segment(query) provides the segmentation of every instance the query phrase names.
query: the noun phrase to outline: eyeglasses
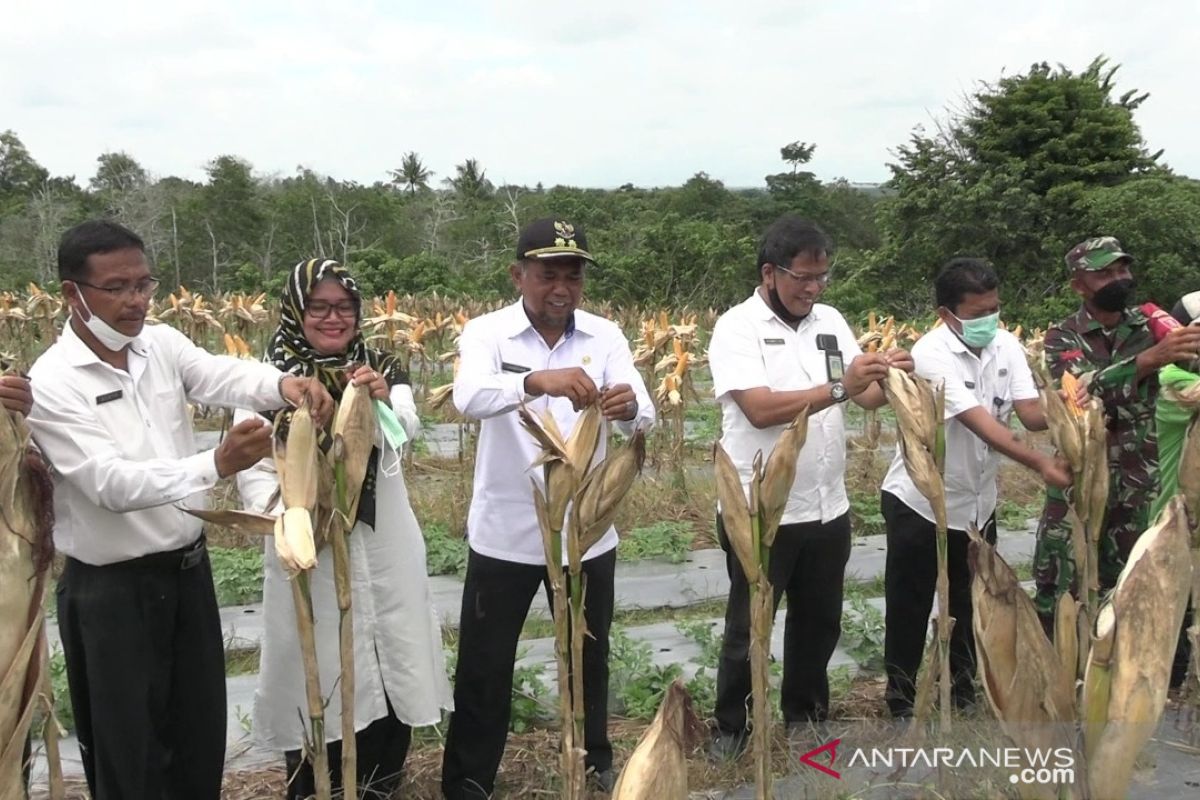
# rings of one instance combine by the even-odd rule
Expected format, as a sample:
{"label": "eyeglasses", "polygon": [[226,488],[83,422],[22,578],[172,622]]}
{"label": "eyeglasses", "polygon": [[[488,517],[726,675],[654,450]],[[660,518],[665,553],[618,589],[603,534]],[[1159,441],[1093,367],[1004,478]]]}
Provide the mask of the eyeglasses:
{"label": "eyeglasses", "polygon": [[811,283],[823,288],[828,285],[830,278],[830,271],[818,275],[798,273],[779,265],[774,265],[774,268],[787,274],[796,282],[802,284],[806,284]]}
{"label": "eyeglasses", "polygon": [[315,319],[326,319],[335,313],[340,317],[344,318],[357,317],[358,308],[353,302],[346,301],[333,304],[322,301],[313,301],[306,308],[304,313]]}
{"label": "eyeglasses", "polygon": [[161,282],[155,278],[148,278],[131,284],[123,284],[107,287],[95,285],[84,281],[76,280],[72,282],[107,294],[114,299],[127,300],[135,298],[148,298],[154,296]]}

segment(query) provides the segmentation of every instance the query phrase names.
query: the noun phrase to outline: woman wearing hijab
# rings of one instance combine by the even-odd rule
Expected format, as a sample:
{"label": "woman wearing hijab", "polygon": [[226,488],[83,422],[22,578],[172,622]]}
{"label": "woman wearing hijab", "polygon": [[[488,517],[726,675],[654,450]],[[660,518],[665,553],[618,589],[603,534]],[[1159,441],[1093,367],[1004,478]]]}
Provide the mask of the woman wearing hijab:
{"label": "woman wearing hijab", "polygon": [[[411,738],[411,727],[438,723],[452,704],[438,622],[427,580],[424,540],[409,502],[399,454],[382,434],[377,435],[353,528],[349,538],[354,640],[356,736],[359,786],[385,797],[398,783]],[[358,288],[346,269],[335,261],[315,259],[297,264],[283,290],[280,324],[269,345],[266,360],[288,374],[317,377],[337,400],[348,380],[369,386],[372,398],[389,405],[410,439],[419,433],[420,424],[408,379],[395,357],[367,347],[361,331],[362,303]],[[286,798],[303,798],[315,793],[312,766],[302,757],[303,737],[308,728],[304,676],[291,589],[269,537],[265,545],[263,602],[265,618],[259,677],[253,712],[253,731],[259,745],[284,752],[289,778]],[[320,685],[327,702],[326,725],[334,790],[340,788],[341,700],[336,687],[340,672],[339,627],[331,551],[320,552],[311,580]],[[266,509],[278,489],[273,461],[266,459],[238,476],[244,508],[279,514],[282,508]]]}

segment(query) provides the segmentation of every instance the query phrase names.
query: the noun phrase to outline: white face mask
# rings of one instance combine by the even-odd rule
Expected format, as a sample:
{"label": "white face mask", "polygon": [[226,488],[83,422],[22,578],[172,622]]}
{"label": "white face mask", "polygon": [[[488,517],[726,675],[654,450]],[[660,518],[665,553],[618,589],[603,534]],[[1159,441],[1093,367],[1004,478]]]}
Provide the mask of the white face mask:
{"label": "white face mask", "polygon": [[85,320],[80,315],[80,320],[105,348],[114,352],[119,352],[136,340],[137,337],[124,334],[108,324],[92,311],[84,299],[81,291],[77,289],[79,299],[90,318]]}

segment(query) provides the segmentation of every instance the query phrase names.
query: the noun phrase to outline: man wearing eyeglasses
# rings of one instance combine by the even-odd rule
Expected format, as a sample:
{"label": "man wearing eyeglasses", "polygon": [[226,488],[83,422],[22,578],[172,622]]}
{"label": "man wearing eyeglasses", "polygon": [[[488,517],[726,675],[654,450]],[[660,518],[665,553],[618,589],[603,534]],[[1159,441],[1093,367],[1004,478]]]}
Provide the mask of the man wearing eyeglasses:
{"label": "man wearing eyeglasses", "polygon": [[216,481],[254,464],[270,452],[270,427],[258,419],[235,424],[216,449],[196,453],[187,402],[270,411],[309,396],[317,419],[329,419],[333,401],[316,380],[289,376],[265,364],[211,355],[167,325],[144,326],[156,284],[137,234],[111,221],[90,221],[66,231],[58,249],[59,278],[72,312],[60,338],[33,364],[30,374],[34,403],[28,419],[34,438],[54,473],[55,548],[67,557],[57,590],[57,613],[84,771],[92,798],[219,798],[225,745],[225,698],[223,641],[209,562],[199,521],[178,506],[202,507]]}
{"label": "man wearing eyeglasses", "polygon": [[[805,407],[809,408],[808,435],[798,460],[796,476],[770,556],[769,574],[777,606],[784,593],[788,599],[784,635],[784,665],[780,705],[790,734],[800,734],[810,726],[821,728],[828,714],[829,692],[826,669],[840,635],[844,567],[850,551],[849,503],[845,488],[844,404],[850,400],[869,410],[887,402],[880,383],[890,366],[911,371],[914,363],[904,350],[863,354],[840,312],[817,301],[829,282],[831,241],[817,225],[789,214],[768,227],[760,245],[757,268],[760,284],[747,300],[724,313],[715,325],[708,352],[715,393],[722,411],[722,444],[748,487],[756,452],[767,458],[786,425]],[[716,759],[734,758],[744,749],[751,680],[748,660],[749,594],[745,575],[732,552],[718,516],[718,537],[725,552],[731,582],[717,683],[716,734],[709,752]]]}

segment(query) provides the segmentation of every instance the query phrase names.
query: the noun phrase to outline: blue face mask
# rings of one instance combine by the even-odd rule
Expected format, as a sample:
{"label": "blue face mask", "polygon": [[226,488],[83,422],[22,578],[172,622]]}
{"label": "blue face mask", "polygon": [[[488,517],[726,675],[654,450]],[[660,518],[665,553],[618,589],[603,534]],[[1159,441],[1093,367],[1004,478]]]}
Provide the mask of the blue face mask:
{"label": "blue face mask", "polygon": [[999,328],[999,312],[980,318],[965,320],[959,318],[955,315],[951,314],[962,326],[960,337],[967,346],[980,349],[988,346],[994,339]]}

